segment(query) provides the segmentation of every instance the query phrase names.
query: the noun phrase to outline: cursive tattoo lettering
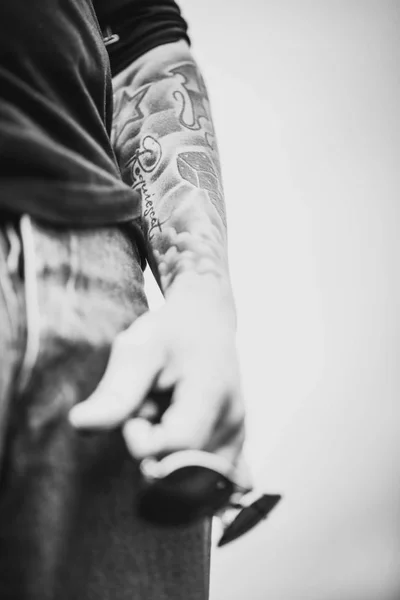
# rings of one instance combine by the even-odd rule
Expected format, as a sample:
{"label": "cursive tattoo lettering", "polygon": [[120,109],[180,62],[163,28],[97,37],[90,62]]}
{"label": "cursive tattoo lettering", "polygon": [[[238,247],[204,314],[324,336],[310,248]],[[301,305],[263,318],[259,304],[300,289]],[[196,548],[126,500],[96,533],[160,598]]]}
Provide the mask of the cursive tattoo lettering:
{"label": "cursive tattoo lettering", "polygon": [[162,231],[161,223],[156,215],[154,200],[154,193],[150,193],[149,186],[150,184],[146,182],[145,175],[154,172],[161,160],[162,154],[161,147],[158,141],[151,136],[147,136],[142,140],[140,148],[136,152],[130,162],[132,185],[132,189],[140,191],[141,196],[142,214],[147,225],[147,235],[149,240],[153,239],[155,230]]}

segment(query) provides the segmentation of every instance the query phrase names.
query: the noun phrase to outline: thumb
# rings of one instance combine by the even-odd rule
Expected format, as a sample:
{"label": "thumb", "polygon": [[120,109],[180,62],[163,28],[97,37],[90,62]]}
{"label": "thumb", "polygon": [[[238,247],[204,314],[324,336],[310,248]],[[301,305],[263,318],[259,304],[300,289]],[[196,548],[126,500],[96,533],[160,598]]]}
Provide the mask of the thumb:
{"label": "thumb", "polygon": [[156,333],[156,324],[154,318],[147,313],[135,321],[128,329],[117,336],[112,346],[110,355],[106,370],[99,384],[89,398],[73,407],[69,414],[69,420],[74,427],[79,428],[110,429],[116,427],[126,420],[140,405],[146,396],[163,364],[163,347]]}

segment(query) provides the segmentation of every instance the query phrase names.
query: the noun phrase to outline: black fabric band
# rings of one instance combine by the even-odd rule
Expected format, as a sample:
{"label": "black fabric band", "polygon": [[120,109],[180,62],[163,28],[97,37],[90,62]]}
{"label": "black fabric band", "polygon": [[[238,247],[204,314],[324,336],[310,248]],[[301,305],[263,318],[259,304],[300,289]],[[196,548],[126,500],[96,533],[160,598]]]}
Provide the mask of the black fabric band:
{"label": "black fabric band", "polygon": [[177,4],[172,0],[121,0],[117,3],[103,0],[96,0],[95,5],[96,11],[104,37],[113,34],[117,37],[111,39],[112,43],[107,45],[111,66],[112,74],[115,75],[144,53],[160,45],[184,39],[190,44],[190,39],[188,35],[188,27]]}

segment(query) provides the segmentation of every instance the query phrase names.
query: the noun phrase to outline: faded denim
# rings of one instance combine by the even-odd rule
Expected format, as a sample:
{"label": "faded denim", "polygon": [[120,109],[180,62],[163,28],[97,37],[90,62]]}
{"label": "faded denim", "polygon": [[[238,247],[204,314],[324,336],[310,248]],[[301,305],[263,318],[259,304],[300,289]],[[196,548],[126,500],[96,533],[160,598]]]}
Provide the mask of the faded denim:
{"label": "faded denim", "polygon": [[137,465],[127,452],[120,431],[85,434],[74,431],[67,419],[68,410],[92,392],[104,372],[113,338],[148,308],[136,244],[123,229],[116,227],[97,229],[56,229],[33,222],[28,216],[14,222],[2,216],[0,224],[0,599],[8,600],[205,600],[208,596],[209,552],[209,526],[202,524],[183,529],[160,529],[144,523],[136,517],[134,509],[139,477]]}

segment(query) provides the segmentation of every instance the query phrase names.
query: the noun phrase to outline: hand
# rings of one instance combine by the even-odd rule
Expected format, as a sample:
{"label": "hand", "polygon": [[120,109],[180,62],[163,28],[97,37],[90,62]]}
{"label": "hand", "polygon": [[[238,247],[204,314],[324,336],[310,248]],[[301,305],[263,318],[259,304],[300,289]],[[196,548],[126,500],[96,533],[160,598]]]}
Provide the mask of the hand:
{"label": "hand", "polygon": [[[235,340],[235,321],[231,297],[216,279],[193,275],[179,280],[169,289],[164,306],[157,311],[147,313],[139,318],[115,340],[106,371],[98,387],[88,399],[74,407],[70,413],[71,423],[78,429],[109,429],[121,426],[128,449],[135,458],[161,457],[178,450],[199,449],[216,453],[235,465],[239,459],[244,438],[244,412]],[[138,415],[153,389],[165,389],[173,388],[171,405],[164,414],[160,423],[155,424]]]}

